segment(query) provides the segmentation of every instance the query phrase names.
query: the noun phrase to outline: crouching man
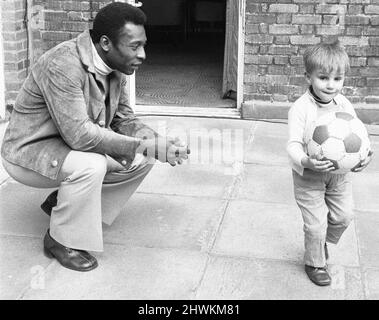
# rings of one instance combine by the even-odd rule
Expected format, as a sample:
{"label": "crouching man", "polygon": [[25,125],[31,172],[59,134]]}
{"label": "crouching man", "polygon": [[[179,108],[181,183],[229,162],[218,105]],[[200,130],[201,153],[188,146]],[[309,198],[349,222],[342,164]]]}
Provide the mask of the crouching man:
{"label": "crouching man", "polygon": [[12,178],[21,183],[38,188],[57,188],[40,207],[50,216],[50,226],[44,238],[44,251],[47,256],[54,257],[65,267],[79,271],[87,271],[96,268],[98,264],[96,258],[87,251],[103,251],[102,222],[111,224],[152,167],[155,159],[175,166],[188,157],[189,149],[180,139],[163,137],[137,119],[128,103],[125,75],[132,75],[145,59],[146,36],[144,26],[146,18],[141,10],[125,3],[116,2],[103,7],[96,16],[92,30],[87,30],[74,39],[62,43],[43,54],[33,67],[17,97],[4,138],[1,152],[4,167]]}

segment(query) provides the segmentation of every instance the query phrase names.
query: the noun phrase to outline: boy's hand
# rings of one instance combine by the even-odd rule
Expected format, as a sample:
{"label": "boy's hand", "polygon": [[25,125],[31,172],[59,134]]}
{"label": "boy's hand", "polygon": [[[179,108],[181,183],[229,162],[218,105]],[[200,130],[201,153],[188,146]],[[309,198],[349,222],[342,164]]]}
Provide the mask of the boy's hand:
{"label": "boy's hand", "polygon": [[329,160],[319,160],[306,156],[308,157],[304,157],[301,161],[301,164],[306,168],[310,169],[317,172],[327,172],[331,171],[335,169],[333,163]]}
{"label": "boy's hand", "polygon": [[355,172],[359,172],[363,170],[363,169],[367,167],[367,165],[371,162],[373,153],[373,151],[369,151],[367,158],[361,163],[359,167],[358,167],[351,171]]}

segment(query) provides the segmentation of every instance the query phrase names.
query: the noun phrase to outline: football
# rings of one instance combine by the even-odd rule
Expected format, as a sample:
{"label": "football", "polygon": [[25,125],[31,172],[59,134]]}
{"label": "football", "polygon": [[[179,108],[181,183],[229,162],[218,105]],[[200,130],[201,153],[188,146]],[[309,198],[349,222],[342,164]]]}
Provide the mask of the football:
{"label": "football", "polygon": [[368,133],[362,121],[348,113],[344,112],[331,112],[321,116],[306,130],[305,135],[306,150],[309,156],[321,160],[329,160],[333,162],[335,170],[330,172],[335,174],[345,173],[352,171],[360,165],[362,161],[366,159],[370,151],[370,142]]}

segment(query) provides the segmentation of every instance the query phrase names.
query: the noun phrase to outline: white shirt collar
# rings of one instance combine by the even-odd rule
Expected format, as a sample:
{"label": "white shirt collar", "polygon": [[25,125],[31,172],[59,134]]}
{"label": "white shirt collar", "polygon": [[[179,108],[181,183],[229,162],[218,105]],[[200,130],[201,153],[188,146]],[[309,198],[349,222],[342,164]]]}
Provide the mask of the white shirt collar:
{"label": "white shirt collar", "polygon": [[111,69],[103,60],[98,53],[95,46],[93,42],[91,41],[93,56],[93,60],[95,69],[99,74],[104,76],[108,75],[115,70],[113,69]]}

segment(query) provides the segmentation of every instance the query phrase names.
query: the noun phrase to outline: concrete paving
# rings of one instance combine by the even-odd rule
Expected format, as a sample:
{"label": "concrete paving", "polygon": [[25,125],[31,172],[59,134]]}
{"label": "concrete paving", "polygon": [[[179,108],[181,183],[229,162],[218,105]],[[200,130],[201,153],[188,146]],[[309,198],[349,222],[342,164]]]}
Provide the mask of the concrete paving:
{"label": "concrete paving", "polygon": [[[309,281],[303,269],[303,242],[302,219],[293,197],[291,171],[287,162],[285,147],[287,136],[287,124],[240,120],[158,116],[142,118],[158,131],[181,135],[189,140],[192,152],[190,158],[185,164],[173,168],[166,164],[157,163],[129,201],[122,213],[111,226],[103,226],[105,252],[95,254],[100,266],[93,271],[82,273],[63,268],[59,263],[44,256],[42,239],[49,225],[49,217],[38,207],[52,189],[41,190],[24,186],[12,180],[0,165],[0,299],[216,299],[379,299],[379,207],[378,203],[379,171],[379,126],[368,125],[376,157],[365,171],[354,175],[354,194],[356,219],[349,227],[337,246],[329,246],[331,255],[329,266],[333,281],[330,287],[318,287]],[[0,134],[4,133],[5,123],[0,125]]]}

